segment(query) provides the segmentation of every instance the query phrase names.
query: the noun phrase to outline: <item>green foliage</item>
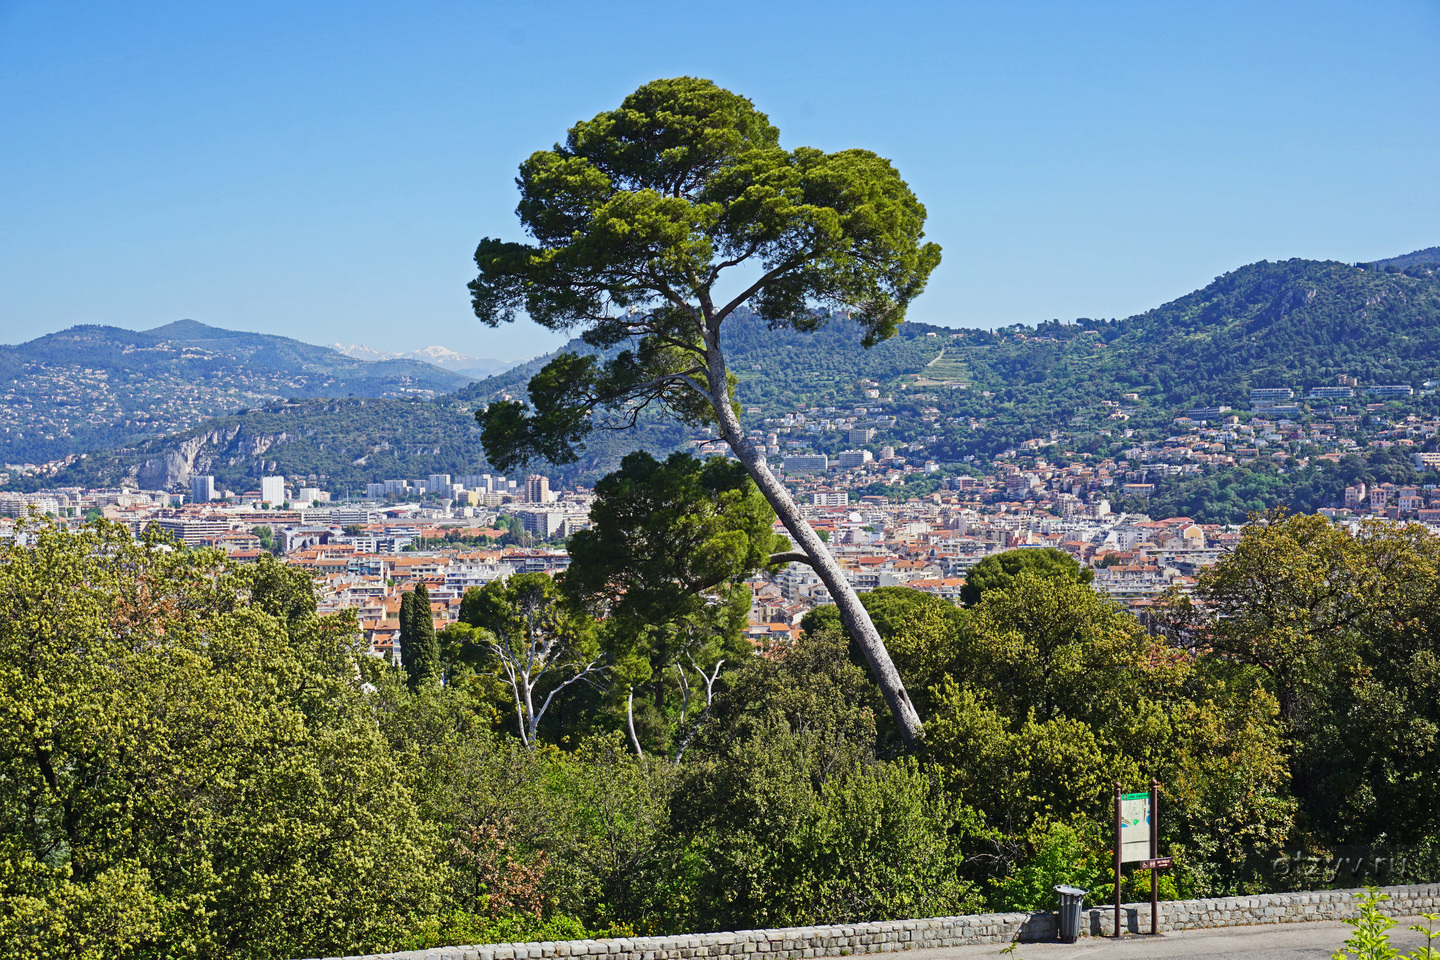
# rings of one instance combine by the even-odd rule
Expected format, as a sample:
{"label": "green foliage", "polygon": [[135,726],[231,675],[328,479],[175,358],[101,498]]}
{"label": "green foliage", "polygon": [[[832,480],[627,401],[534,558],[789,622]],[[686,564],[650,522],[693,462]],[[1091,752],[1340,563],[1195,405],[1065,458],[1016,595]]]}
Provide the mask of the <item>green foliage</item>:
{"label": "green foliage", "polygon": [[590,939],[628,935],[628,930],[588,929],[575,919],[561,913],[543,919],[527,912],[508,912],[497,917],[460,910],[453,910],[425,921],[399,947],[403,950],[424,950],[442,946],[501,943],[552,942]]}
{"label": "green foliage", "polygon": [[415,690],[424,684],[438,682],[442,673],[440,654],[427,586],[422,581],[411,591],[402,596],[400,615],[400,636],[402,663],[411,689]]}
{"label": "green foliage", "polygon": [[1437,756],[1435,734],[1440,728],[1434,618],[1440,582],[1440,545],[1421,526],[1367,523],[1356,537],[1324,519],[1275,513],[1263,523],[1250,525],[1233,553],[1199,578],[1195,604],[1177,599],[1168,616],[1169,629],[1181,638],[1203,632],[1218,654],[1252,666],[1276,699],[1290,739],[1292,776],[1308,832],[1330,842],[1365,842],[1383,832],[1407,843],[1433,836],[1440,823],[1435,819]]}
{"label": "green foliage", "polygon": [[[883,587],[862,594],[861,599],[922,716],[929,716],[934,706],[933,689],[965,654],[962,645],[968,636],[968,617],[965,611],[932,594],[906,587]],[[838,610],[831,605],[810,610],[801,621],[802,629],[809,633],[842,631]],[[863,655],[853,641],[849,644],[849,658],[856,665],[864,665]],[[874,705],[880,718],[878,697]],[[883,727],[882,737],[890,731]]]}
{"label": "green foliage", "polygon": [[[1174,605],[1160,638],[1082,583],[1025,569],[965,611],[913,590],[890,588],[866,596],[869,611],[931,715],[924,752],[894,759],[895,734],[877,723],[880,701],[831,610],[813,613],[798,644],[770,657],[746,657],[716,681],[717,695],[683,758],[632,749],[611,701],[585,688],[609,639],[543,575],[517,576],[465,596],[462,624],[445,631],[445,682],[411,684],[409,673],[362,653],[353,618],[318,615],[311,576],[267,557],[250,566],[101,523],[75,533],[32,525],[0,555],[0,805],[0,947],[16,957],[285,957],[431,947],[463,941],[667,933],[1049,907],[1056,882],[1088,888],[1091,903],[1108,901],[1113,783],[1162,782],[1161,849],[1177,861],[1160,882],[1165,898],[1265,890],[1262,863],[1294,835],[1307,843],[1426,842],[1434,833],[1436,549],[1412,528],[1379,525],[1357,537],[1304,518],[1271,516],[1201,583],[1209,608]],[[1289,715],[1283,714],[1269,656],[1298,660]],[[1383,951],[1386,930],[1376,920],[1349,949]],[[1148,895],[1148,874],[1124,876],[1123,897]],[[694,480],[696,464],[675,461],[681,477]],[[1201,630],[1216,652],[1187,642]]]}
{"label": "green foliage", "polygon": [[1159,517],[1184,516],[1201,523],[1244,524],[1251,515],[1282,507],[1294,513],[1309,514],[1344,503],[1344,488],[1362,483],[1372,487],[1388,482],[1400,486],[1416,484],[1422,480],[1407,452],[1377,448],[1347,455],[1335,464],[1313,462],[1303,466],[1265,458],[1244,465],[1207,469],[1197,474],[1157,478],[1156,491],[1148,498],[1122,498],[1111,503],[1114,510],[1140,512]]}
{"label": "green foliage", "polygon": [[1273,851],[1286,839],[1294,808],[1285,795],[1288,778],[1273,700],[1250,684],[1205,667],[1184,653],[1151,640],[1133,617],[1084,585],[1023,570],[1009,586],[987,590],[954,643],[944,681],[935,688],[927,758],[940,770],[949,793],[979,813],[1001,877],[1031,862],[1044,849],[1051,823],[1067,824],[1093,844],[1107,833],[1114,782],[1143,783],[1154,777],[1166,785],[1168,814],[1162,821],[1162,845],[1176,856],[1180,883],[1211,893],[1238,889],[1252,880],[1266,851]]}
{"label": "green foliage", "polygon": [[1022,572],[1029,571],[1048,577],[1076,583],[1087,584],[1094,580],[1094,571],[1090,567],[1082,568],[1075,559],[1063,551],[1050,547],[1039,549],[1016,549],[986,556],[967,572],[966,581],[961,593],[961,601],[969,608],[978,603],[985,592],[991,589],[1008,587]]}
{"label": "green foliage", "polygon": [[790,548],[787,540],[772,533],[775,514],[740,464],[719,458],[702,461],[685,453],[672,454],[663,464],[642,451],[626,456],[619,470],[596,483],[591,528],[577,532],[568,547],[573,561],[563,580],[566,592],[582,602],[603,607],[610,618],[626,622],[632,631],[690,615],[705,605],[705,592],[733,583],[770,564],[770,554]]}
{"label": "green foliage", "polygon": [[844,635],[830,630],[810,634],[777,661],[759,661],[730,679],[697,746],[699,760],[689,765],[674,802],[676,822],[693,841],[700,866],[697,896],[700,928],[728,929],[962,912],[978,901],[957,873],[966,811],[950,809],[928,775],[913,759],[878,764],[873,757],[874,717],[865,697],[866,675],[846,657]]}
{"label": "green foliage", "polygon": [[[664,752],[671,752],[686,717],[700,712],[691,702],[724,659],[737,664],[748,655],[749,645],[742,635],[751,596],[741,580],[770,565],[771,553],[789,549],[789,541],[771,532],[776,514],[740,465],[717,457],[704,461],[679,452],[662,463],[642,452],[625,457],[620,470],[596,483],[591,528],[575,533],[568,546],[572,562],[561,581],[562,590],[575,601],[606,616],[605,642],[615,662],[616,691],[641,691],[637,738]],[[634,696],[627,698],[627,710],[634,713]]]}
{"label": "green foliage", "polygon": [[0,925],[7,954],[42,956],[292,956],[382,946],[406,925],[436,910],[444,875],[434,860],[434,836],[421,820],[355,683],[358,652],[353,618],[317,618],[307,576],[273,565],[228,569],[216,553],[179,553],[156,539],[137,543],[125,529],[103,524],[72,533],[45,526],[33,531],[34,545],[5,544],[0,573],[0,807],[18,813],[0,825],[5,864],[0,899],[19,906]]}
{"label": "green foliage", "polygon": [[1391,898],[1373,885],[1354,895],[1360,906],[1360,915],[1357,919],[1344,921],[1356,929],[1346,941],[1343,949],[1332,955],[1334,960],[1436,960],[1440,953],[1433,945],[1440,933],[1435,930],[1435,922],[1440,919],[1438,914],[1422,914],[1428,925],[1411,925],[1408,929],[1426,935],[1426,945],[1417,949],[1414,953],[1402,955],[1390,945],[1389,931],[1397,925],[1396,921],[1382,912],[1380,905]]}
{"label": "green foliage", "polygon": [[[1058,910],[1058,897],[1053,889],[1057,885],[1068,885],[1089,891],[1097,890],[1108,880],[1113,890],[1113,866],[1097,853],[1097,838],[1091,837],[1087,843],[1074,828],[1064,823],[1051,822],[1033,858],[997,883],[988,901],[992,908],[1003,911]],[[1092,903],[1101,901],[1092,895],[1089,899]]]}
{"label": "green foliage", "polygon": [[277,551],[278,547],[271,527],[267,525],[253,527],[251,533],[255,535],[259,541],[261,548],[273,554]]}
{"label": "green foliage", "polygon": [[554,700],[577,681],[597,686],[606,666],[594,619],[565,603],[554,580],[544,573],[517,575],[466,591],[460,614],[466,623],[477,630],[478,644],[461,656],[479,662],[508,688],[522,742],[532,748],[536,745],[539,727]]}

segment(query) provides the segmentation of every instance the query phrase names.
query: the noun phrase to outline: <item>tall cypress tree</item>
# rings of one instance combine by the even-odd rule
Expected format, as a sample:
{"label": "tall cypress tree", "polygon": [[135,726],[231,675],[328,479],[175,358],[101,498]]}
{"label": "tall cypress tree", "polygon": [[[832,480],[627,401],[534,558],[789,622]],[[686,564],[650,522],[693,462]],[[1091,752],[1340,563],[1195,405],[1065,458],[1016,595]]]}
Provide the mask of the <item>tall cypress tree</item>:
{"label": "tall cypress tree", "polygon": [[[413,652],[404,658],[409,684],[413,691],[429,679],[438,679],[440,675],[440,657],[428,592],[424,584],[420,583],[410,595],[412,603],[408,633],[411,639],[409,647]],[[407,648],[402,645],[402,653]]]}
{"label": "tall cypress tree", "polygon": [[[401,663],[409,677],[415,676],[414,666],[417,650],[414,634],[413,617],[415,596],[411,591],[402,593],[399,615],[399,638]],[[412,680],[410,684],[412,688],[416,685]]]}

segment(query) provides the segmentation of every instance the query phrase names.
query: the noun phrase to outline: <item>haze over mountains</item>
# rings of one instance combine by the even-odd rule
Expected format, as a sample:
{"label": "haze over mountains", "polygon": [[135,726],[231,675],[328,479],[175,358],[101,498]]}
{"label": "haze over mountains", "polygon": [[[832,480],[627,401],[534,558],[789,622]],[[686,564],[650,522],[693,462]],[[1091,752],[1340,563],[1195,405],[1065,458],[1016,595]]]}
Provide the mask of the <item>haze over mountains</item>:
{"label": "haze over mountains", "polygon": [[492,376],[522,363],[524,359],[502,360],[469,356],[442,346],[434,345],[411,351],[392,352],[375,349],[364,344],[343,345],[337,342],[330,345],[331,349],[356,359],[367,361],[378,361],[398,359],[410,359],[433,364],[448,370],[478,379]]}
{"label": "haze over mountains", "polygon": [[[904,324],[895,337],[866,351],[853,323],[839,317],[814,334],[770,329],[753,314],[739,313],[725,326],[726,350],[749,428],[761,428],[766,417],[860,408],[887,421],[878,440],[945,462],[990,455],[1035,437],[1065,437],[1066,449],[1095,450],[1112,443],[1114,402],[1135,395],[1124,429],[1164,437],[1171,421],[1193,403],[1244,406],[1251,387],[1293,387],[1298,393],[1348,375],[1366,383],[1421,383],[1440,378],[1440,247],[1369,264],[1300,260],[1248,264],[1153,310],[1119,321],[1085,319],[987,331]],[[290,339],[219,330],[188,321],[141,333],[83,326],[0,351],[0,452],[9,463],[91,453],[48,483],[113,484],[127,479],[162,486],[198,469],[233,483],[262,472],[327,475],[334,486],[381,478],[486,470],[472,412],[495,397],[523,397],[526,381],[548,359],[542,356],[479,381],[410,357],[364,360]],[[633,448],[663,454],[704,433],[644,417],[639,434],[598,434],[577,463],[550,473],[594,480]],[[800,435],[821,447],[828,441],[808,433]],[[590,350],[575,340],[562,349]]]}

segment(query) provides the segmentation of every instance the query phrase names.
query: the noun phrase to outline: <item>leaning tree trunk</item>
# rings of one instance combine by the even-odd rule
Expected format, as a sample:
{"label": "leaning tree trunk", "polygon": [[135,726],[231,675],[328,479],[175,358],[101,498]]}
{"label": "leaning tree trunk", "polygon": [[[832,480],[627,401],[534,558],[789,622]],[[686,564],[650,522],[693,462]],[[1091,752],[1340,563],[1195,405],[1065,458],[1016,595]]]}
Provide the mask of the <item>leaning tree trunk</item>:
{"label": "leaning tree trunk", "polygon": [[822,541],[801,514],[793,498],[771,471],[762,453],[745,435],[729,396],[727,370],[719,345],[719,329],[707,330],[707,370],[709,398],[717,417],[721,434],[774,509],[798,547],[810,557],[811,565],[833,598],[847,632],[859,645],[908,747],[915,748],[924,737],[924,729],[884,643],[854,589]]}

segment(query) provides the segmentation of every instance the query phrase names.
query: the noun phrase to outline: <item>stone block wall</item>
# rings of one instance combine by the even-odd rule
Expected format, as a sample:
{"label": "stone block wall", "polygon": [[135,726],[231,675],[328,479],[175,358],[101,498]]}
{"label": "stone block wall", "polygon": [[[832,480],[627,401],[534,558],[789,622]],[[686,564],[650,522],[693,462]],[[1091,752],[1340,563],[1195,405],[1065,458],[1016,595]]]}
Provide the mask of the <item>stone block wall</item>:
{"label": "stone block wall", "polygon": [[[1356,894],[1363,891],[1351,890],[1265,894],[1256,896],[1160,902],[1159,907],[1159,932],[1246,925],[1349,919],[1358,916]],[[1391,898],[1380,907],[1388,915],[1399,917],[1440,912],[1440,884],[1386,887],[1380,889]],[[1088,907],[1082,917],[1081,930],[1096,936],[1112,936],[1114,931],[1114,907]],[[1151,909],[1148,903],[1122,905],[1121,924],[1129,933],[1150,932]]]}
{"label": "stone block wall", "polygon": [[[674,936],[555,942],[440,947],[427,950],[367,956],[362,960],[553,960],[557,958],[585,958],[611,960],[797,960],[977,944],[1056,939],[1059,930],[1054,913],[1012,913]],[[1160,904],[1160,931],[1353,918],[1358,915],[1354,889],[1166,902]],[[1440,884],[1381,888],[1392,898],[1382,908],[1392,916],[1409,916],[1440,911]],[[1113,934],[1114,907],[1089,907],[1082,916],[1081,930],[1095,937]],[[1121,923],[1129,932],[1150,932],[1150,903],[1122,905]]]}

